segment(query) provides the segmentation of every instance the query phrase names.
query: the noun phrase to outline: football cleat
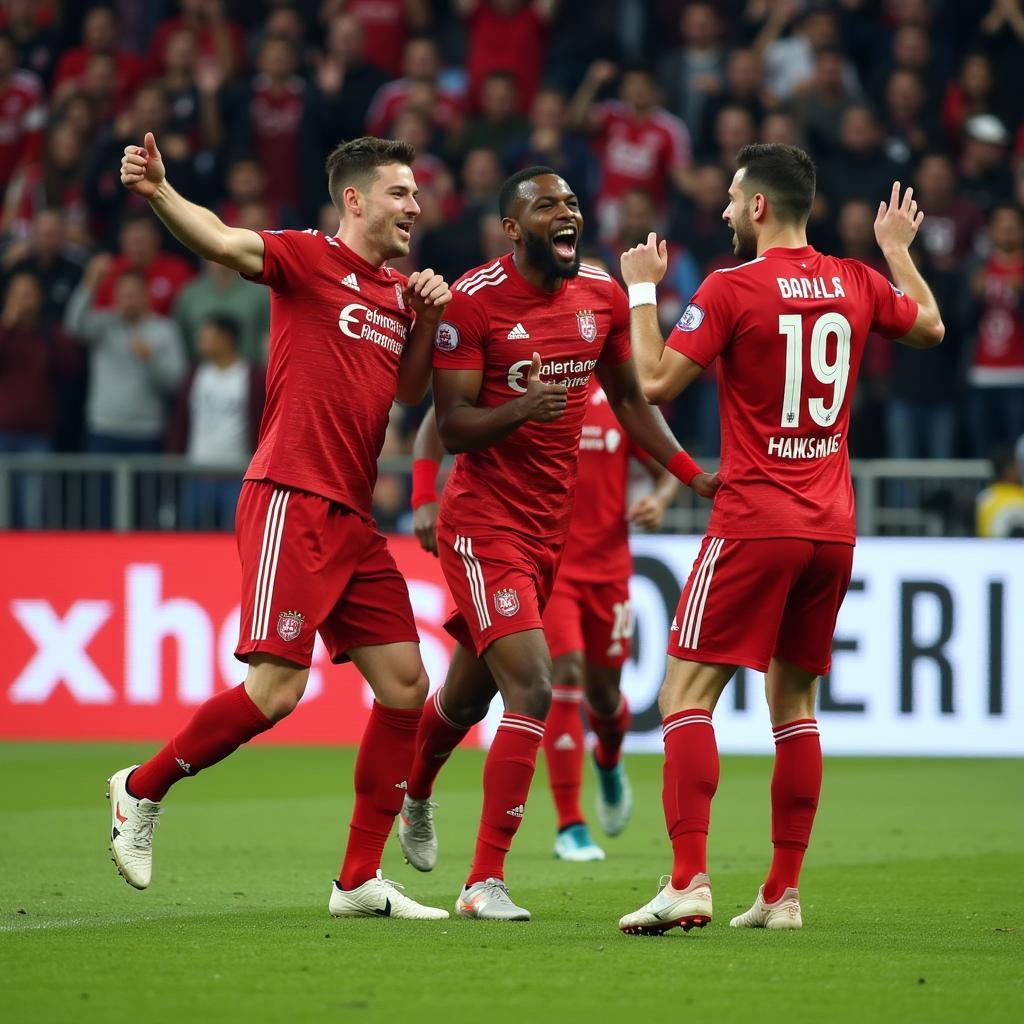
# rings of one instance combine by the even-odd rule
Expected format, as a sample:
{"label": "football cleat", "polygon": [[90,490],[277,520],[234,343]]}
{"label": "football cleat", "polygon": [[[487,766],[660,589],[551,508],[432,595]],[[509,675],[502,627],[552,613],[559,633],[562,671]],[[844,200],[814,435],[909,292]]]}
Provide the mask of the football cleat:
{"label": "football cleat", "polygon": [[594,841],[586,824],[578,823],[567,827],[558,833],[554,847],[554,855],[557,859],[565,861],[580,862],[600,861],[605,859],[605,853]]}
{"label": "football cleat", "polygon": [[802,920],[799,893],[796,888],[786,888],[781,896],[775,903],[767,904],[763,898],[764,886],[760,886],[754,905],[749,910],[730,921],[730,926],[736,928],[762,928],[770,930],[794,930],[802,928]]}
{"label": "football cleat", "polygon": [[596,807],[598,819],[605,834],[609,836],[617,836],[623,832],[631,817],[633,802],[632,790],[622,761],[610,769],[603,769],[595,762],[598,784]]}
{"label": "football cleat", "polygon": [[379,868],[374,877],[352,890],[342,890],[337,881],[333,882],[329,903],[329,911],[332,916],[342,918],[377,917],[425,920],[435,920],[448,919],[450,915],[446,910],[421,905],[402,893],[404,887],[397,883],[384,879]]}
{"label": "football cleat", "polygon": [[684,890],[677,890],[672,886],[670,877],[663,876],[658,894],[642,908],[621,918],[619,924],[620,930],[627,934],[642,935],[653,935],[660,934],[674,927],[681,927],[685,931],[706,926],[712,919],[712,897],[709,877],[703,873],[698,873]]}
{"label": "football cleat", "polygon": [[126,882],[137,889],[143,890],[149,886],[152,873],[152,836],[162,810],[160,803],[145,799],[138,799],[129,794],[126,783],[136,765],[116,772],[108,779],[107,796],[110,803],[112,818],[109,850],[118,872]]}
{"label": "football cleat", "polygon": [[464,888],[456,903],[456,911],[460,917],[504,921],[529,921],[531,916],[529,911],[516,905],[510,898],[506,885],[499,879],[492,877]]}
{"label": "football cleat", "polygon": [[433,821],[433,810],[436,804],[429,800],[415,800],[405,796],[399,817],[398,830],[398,839],[407,862],[419,871],[426,872],[433,870],[437,862],[437,839]]}

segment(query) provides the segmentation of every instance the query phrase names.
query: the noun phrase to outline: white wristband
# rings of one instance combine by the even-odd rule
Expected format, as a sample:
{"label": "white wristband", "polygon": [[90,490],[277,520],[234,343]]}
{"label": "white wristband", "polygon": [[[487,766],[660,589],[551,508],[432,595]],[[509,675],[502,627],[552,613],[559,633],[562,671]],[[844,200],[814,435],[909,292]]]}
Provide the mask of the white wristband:
{"label": "white wristband", "polygon": [[628,290],[629,306],[631,309],[643,305],[657,305],[656,290],[656,285],[652,282],[642,282],[629,285]]}

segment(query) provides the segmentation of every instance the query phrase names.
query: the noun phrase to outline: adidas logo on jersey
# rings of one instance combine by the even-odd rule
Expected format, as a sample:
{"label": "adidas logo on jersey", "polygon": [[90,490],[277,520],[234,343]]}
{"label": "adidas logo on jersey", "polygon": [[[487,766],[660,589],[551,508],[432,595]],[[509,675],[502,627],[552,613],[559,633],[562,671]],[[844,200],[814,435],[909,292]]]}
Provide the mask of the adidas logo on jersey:
{"label": "adidas logo on jersey", "polygon": [[360,290],[356,276],[353,271],[341,279],[341,283],[345,286],[357,292],[361,291]]}
{"label": "adidas logo on jersey", "polygon": [[513,328],[509,332],[507,336],[507,340],[527,340],[531,337],[521,323],[517,322]]}
{"label": "adidas logo on jersey", "polygon": [[507,811],[508,815],[513,817],[522,818],[525,813],[525,806],[521,804]]}
{"label": "adidas logo on jersey", "polygon": [[554,744],[554,749],[561,751],[569,751],[577,749],[577,745],[570,733],[564,733],[557,738]]}
{"label": "adidas logo on jersey", "polygon": [[677,623],[677,617],[673,617],[672,623],[669,631],[679,631],[678,621]]}

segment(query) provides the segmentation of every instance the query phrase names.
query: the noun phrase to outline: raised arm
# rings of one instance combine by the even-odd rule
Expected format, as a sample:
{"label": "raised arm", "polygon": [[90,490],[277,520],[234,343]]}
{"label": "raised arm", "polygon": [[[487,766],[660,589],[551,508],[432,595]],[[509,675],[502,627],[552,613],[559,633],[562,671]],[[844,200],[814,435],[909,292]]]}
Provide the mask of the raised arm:
{"label": "raised arm", "polygon": [[436,416],[441,442],[448,451],[455,453],[482,450],[500,441],[526,422],[550,422],[561,416],[567,405],[567,388],[562,385],[546,383],[541,380],[541,358],[534,352],[524,394],[494,407],[480,407],[476,405],[482,384],[483,370],[455,370],[435,368],[433,377]]}
{"label": "raised arm", "polygon": [[903,292],[918,303],[918,313],[915,323],[908,334],[897,340],[901,343],[916,348],[929,348],[940,344],[944,338],[945,328],[934,295],[912,260],[909,249],[924,218],[913,195],[913,188],[908,188],[900,202],[900,181],[895,181],[889,203],[881,201],[874,225],[876,239],[890,270],[893,282]]}
{"label": "raised arm", "polygon": [[173,189],[167,180],[164,165],[152,132],[146,134],[143,147],[127,146],[121,164],[121,181],[126,188],[147,200],[155,213],[181,243],[201,257],[224,265],[243,274],[254,276],[263,271],[264,245],[262,237],[257,232],[228,227],[211,211],[187,200]]}
{"label": "raised arm", "polygon": [[615,79],[618,74],[618,68],[611,61],[599,60],[592,63],[580,85],[568,104],[566,112],[566,123],[571,127],[580,131],[593,132],[597,127],[593,112],[593,103],[602,86]]}
{"label": "raised arm", "polygon": [[665,346],[658,318],[656,288],[667,270],[667,244],[663,239],[660,243],[652,231],[646,242],[632,248],[622,255],[620,261],[622,277],[628,289],[630,306],[630,339],[640,384],[647,401],[658,404],[674,399],[702,373],[704,367],[685,355]]}

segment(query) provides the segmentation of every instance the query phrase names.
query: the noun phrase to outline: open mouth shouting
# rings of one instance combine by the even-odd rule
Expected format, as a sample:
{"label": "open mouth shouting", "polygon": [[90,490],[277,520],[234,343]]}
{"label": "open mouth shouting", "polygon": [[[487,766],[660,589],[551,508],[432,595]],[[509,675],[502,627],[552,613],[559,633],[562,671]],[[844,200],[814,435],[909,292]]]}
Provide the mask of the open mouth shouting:
{"label": "open mouth shouting", "polygon": [[575,225],[566,225],[557,229],[552,236],[552,248],[557,258],[564,261],[571,262],[575,259],[578,239],[578,231]]}

